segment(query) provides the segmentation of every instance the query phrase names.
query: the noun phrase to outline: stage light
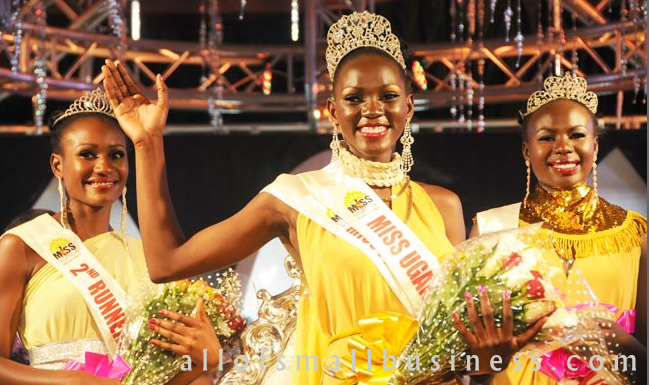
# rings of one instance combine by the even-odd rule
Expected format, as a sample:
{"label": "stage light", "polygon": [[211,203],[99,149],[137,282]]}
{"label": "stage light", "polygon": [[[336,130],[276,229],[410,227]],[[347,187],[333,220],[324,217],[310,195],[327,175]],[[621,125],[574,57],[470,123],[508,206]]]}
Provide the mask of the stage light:
{"label": "stage light", "polygon": [[141,25],[140,12],[140,0],[132,0],[131,5],[131,36],[132,40],[136,40],[136,41],[140,39],[140,29]]}
{"label": "stage light", "polygon": [[297,0],[291,0],[291,37],[292,41],[299,41],[299,5]]}
{"label": "stage light", "polygon": [[273,75],[270,69],[270,65],[269,67],[268,63],[266,67],[267,69],[263,71],[262,76],[262,93],[265,95],[270,95],[272,91],[272,79]]}
{"label": "stage light", "polygon": [[413,76],[415,82],[418,86],[420,88],[423,90],[427,90],[427,81],[423,67],[419,61],[415,60],[412,64],[412,68]]}

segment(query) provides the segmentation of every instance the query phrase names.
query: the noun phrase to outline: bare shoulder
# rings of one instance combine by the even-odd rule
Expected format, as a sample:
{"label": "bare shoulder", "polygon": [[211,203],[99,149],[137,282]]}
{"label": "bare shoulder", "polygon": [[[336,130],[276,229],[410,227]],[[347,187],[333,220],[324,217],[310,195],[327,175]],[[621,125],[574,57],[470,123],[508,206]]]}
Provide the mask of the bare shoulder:
{"label": "bare shoulder", "polygon": [[450,190],[440,186],[416,182],[419,185],[425,190],[439,211],[444,222],[446,236],[454,246],[465,240],[466,236],[466,232],[463,215],[462,205],[458,195]]}
{"label": "bare shoulder", "polygon": [[11,234],[5,234],[0,240],[0,273],[1,275],[6,269],[12,273],[10,274],[29,275],[31,271],[40,257],[18,236]]}
{"label": "bare shoulder", "polygon": [[420,182],[415,182],[419,185],[425,190],[438,208],[441,211],[445,209],[461,209],[461,203],[460,199],[458,195],[452,191],[443,187],[437,185],[433,185]]}

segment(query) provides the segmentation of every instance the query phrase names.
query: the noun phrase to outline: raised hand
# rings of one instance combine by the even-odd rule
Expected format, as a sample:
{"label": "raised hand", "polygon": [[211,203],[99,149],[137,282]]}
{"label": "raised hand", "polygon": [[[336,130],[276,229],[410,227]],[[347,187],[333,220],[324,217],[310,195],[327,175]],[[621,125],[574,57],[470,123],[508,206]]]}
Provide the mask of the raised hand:
{"label": "raised hand", "polygon": [[[213,327],[204,310],[204,299],[200,298],[197,303],[196,310],[197,317],[193,318],[170,310],[161,311],[162,315],[175,322],[154,318],[150,320],[150,328],[157,333],[166,338],[176,343],[175,344],[161,341],[156,339],[152,340],[151,343],[164,349],[180,355],[188,355],[197,368],[201,369],[205,367],[209,370],[214,369],[219,363],[221,345],[217,337]],[[204,349],[207,349],[205,355],[208,360],[204,364]]]}
{"label": "raised hand", "polygon": [[[469,346],[470,354],[478,356],[480,370],[471,374],[484,374],[495,373],[506,368],[514,354],[528,342],[542,327],[547,320],[547,316],[541,318],[524,332],[516,336],[513,335],[513,316],[510,299],[510,293],[507,291],[503,293],[503,314],[502,325],[498,327],[495,321],[493,311],[487,290],[481,285],[479,296],[483,321],[481,321],[476,309],[473,298],[469,293],[465,294],[468,314],[474,333],[470,332],[462,323],[457,314],[453,313],[452,318],[456,327]],[[501,364],[494,362],[494,366],[501,370],[493,370],[490,364],[492,357],[497,355],[501,357]]]}
{"label": "raised hand", "polygon": [[166,122],[168,111],[168,102],[167,89],[160,75],[156,75],[156,86],[158,99],[155,104],[143,95],[121,63],[107,60],[102,67],[103,81],[104,87],[116,117],[124,131],[135,145],[153,136],[161,136]]}

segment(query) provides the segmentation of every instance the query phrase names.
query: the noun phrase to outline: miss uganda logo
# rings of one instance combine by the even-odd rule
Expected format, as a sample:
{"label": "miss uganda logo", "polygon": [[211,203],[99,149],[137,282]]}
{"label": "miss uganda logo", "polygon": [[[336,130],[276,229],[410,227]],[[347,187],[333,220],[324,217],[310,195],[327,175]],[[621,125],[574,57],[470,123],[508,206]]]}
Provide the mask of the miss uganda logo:
{"label": "miss uganda logo", "polygon": [[344,199],[344,205],[350,212],[358,215],[363,211],[368,204],[372,202],[372,198],[360,191],[351,191],[347,193]]}
{"label": "miss uganda logo", "polygon": [[50,252],[57,260],[68,255],[76,250],[76,246],[70,241],[64,238],[54,238],[50,243],[49,248]]}

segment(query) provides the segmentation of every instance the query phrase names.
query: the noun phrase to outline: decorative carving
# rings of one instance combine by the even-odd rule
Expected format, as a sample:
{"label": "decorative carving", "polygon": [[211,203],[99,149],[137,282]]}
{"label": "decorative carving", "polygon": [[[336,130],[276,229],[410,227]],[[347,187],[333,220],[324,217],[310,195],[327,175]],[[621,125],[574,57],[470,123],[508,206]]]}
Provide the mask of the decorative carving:
{"label": "decorative carving", "polygon": [[[248,360],[247,370],[238,370],[234,367],[227,371],[217,383],[219,385],[257,385],[261,384],[269,370],[275,366],[278,358],[287,348],[296,327],[296,319],[301,286],[301,269],[289,254],[284,263],[288,275],[294,279],[293,284],[287,290],[274,296],[264,289],[257,291],[257,297],[263,301],[258,311],[259,318],[247,326],[242,335],[241,342],[243,354]],[[264,356],[264,369],[261,368],[261,353],[263,349],[267,349]],[[245,366],[243,360],[239,364],[240,369]]]}

